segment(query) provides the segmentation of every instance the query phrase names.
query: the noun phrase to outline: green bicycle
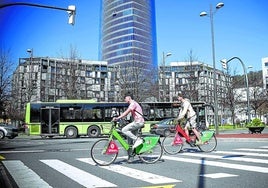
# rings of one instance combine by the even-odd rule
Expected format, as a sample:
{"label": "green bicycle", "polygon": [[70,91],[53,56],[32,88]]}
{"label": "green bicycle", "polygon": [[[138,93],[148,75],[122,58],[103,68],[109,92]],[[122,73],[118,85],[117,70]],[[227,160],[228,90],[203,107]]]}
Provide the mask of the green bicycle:
{"label": "green bicycle", "polygon": [[[144,140],[143,144],[142,144],[137,147],[133,149],[132,148],[131,144],[128,143],[123,136],[122,137],[117,129],[121,121],[117,122],[112,122],[112,126],[108,138],[104,138],[99,140],[94,143],[91,149],[91,157],[93,161],[97,164],[101,166],[107,166],[113,163],[117,158],[119,151],[118,143],[127,151],[128,155],[129,158],[137,155],[141,161],[150,164],[156,163],[159,159],[161,159],[163,151],[161,142],[160,141],[160,136],[158,135],[142,135],[143,140]],[[121,128],[122,124],[122,122],[120,126]],[[118,142],[115,141],[117,140]]]}

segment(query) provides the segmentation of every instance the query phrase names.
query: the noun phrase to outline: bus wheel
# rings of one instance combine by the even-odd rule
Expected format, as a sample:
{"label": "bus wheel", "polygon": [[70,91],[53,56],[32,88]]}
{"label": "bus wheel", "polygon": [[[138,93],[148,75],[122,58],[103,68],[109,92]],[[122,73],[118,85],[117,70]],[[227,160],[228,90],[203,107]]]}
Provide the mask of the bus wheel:
{"label": "bus wheel", "polygon": [[77,138],[77,129],[73,127],[69,127],[65,130],[65,134],[66,138]]}
{"label": "bus wheel", "polygon": [[98,137],[101,133],[101,131],[99,127],[97,126],[90,126],[88,129],[88,136],[91,137]]}

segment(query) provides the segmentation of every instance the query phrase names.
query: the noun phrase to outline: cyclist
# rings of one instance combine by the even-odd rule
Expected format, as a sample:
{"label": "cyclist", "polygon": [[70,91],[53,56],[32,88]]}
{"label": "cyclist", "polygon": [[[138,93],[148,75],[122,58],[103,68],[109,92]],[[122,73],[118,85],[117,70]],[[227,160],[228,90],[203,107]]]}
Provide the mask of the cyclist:
{"label": "cyclist", "polygon": [[[196,128],[197,123],[196,122],[196,112],[194,111],[192,106],[189,100],[183,97],[182,93],[179,93],[178,95],[178,99],[181,103],[181,109],[178,116],[177,120],[180,121],[186,116],[187,119],[186,124],[184,128],[186,134],[189,136],[189,128],[192,128],[192,130],[196,136],[198,140],[195,144],[198,145],[202,144],[202,142],[201,137],[199,132]],[[191,142],[190,145],[192,145],[195,143]]]}
{"label": "cyclist", "polygon": [[126,135],[128,137],[135,141],[132,148],[135,148],[143,143],[143,139],[135,135],[130,131],[134,131],[139,129],[143,127],[144,125],[144,119],[142,115],[143,114],[141,106],[134,100],[132,98],[130,94],[127,94],[125,97],[125,103],[126,101],[129,105],[127,109],[127,110],[117,117],[114,117],[113,120],[115,121],[124,117],[131,113],[132,117],[133,117],[134,121],[128,124],[124,127],[122,129],[122,133]]}

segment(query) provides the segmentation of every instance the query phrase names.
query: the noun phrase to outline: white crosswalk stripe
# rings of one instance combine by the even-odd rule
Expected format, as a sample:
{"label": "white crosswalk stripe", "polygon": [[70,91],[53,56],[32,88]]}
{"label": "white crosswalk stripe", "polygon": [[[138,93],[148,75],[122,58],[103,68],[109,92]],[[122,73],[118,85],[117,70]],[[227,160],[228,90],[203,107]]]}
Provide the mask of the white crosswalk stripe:
{"label": "white crosswalk stripe", "polygon": [[38,188],[36,187],[44,188],[48,188],[52,187],[48,184],[42,179],[33,171],[26,166],[21,161],[17,160],[12,160],[8,161],[3,161],[3,163],[7,169],[14,179],[17,184],[19,188]]}
{"label": "white crosswalk stripe", "polygon": [[[183,162],[184,163],[189,163],[230,169],[267,174],[268,172],[268,151],[265,146],[260,147],[262,148],[256,149],[239,148],[232,151],[217,151],[209,153],[197,152],[185,152],[174,155],[163,155],[162,158],[166,160]],[[41,162],[57,172],[62,174],[84,187],[115,187],[119,186],[111,182],[111,179],[106,180],[102,179],[93,173],[88,172],[77,167],[75,165],[69,164],[58,159],[42,159]],[[36,187],[51,187],[51,185],[21,161],[17,160],[3,160],[2,162],[16,182],[20,188],[29,187],[29,188]],[[153,185],[172,183],[179,183],[183,181],[160,175],[156,172],[156,173],[147,172],[146,170],[139,170],[125,165],[117,164],[113,164],[108,166],[97,166],[99,168],[134,179],[139,181],[146,182]],[[237,174],[230,174],[219,172],[220,173],[206,174],[202,176],[213,178],[220,178],[238,176]],[[96,164],[93,162],[91,158],[77,158],[77,160],[83,164],[96,167]]]}
{"label": "white crosswalk stripe", "polygon": [[214,153],[218,153],[232,155],[243,155],[248,156],[263,157],[268,157],[268,154],[256,153],[243,152],[239,152],[225,151],[217,151]]}
{"label": "white crosswalk stripe", "polygon": [[[185,158],[179,157],[175,158],[170,156],[163,156],[164,159],[172,160],[176,161],[192,163],[198,164],[202,164],[212,166],[218,167],[235,169],[247,171],[257,172],[264,173],[268,173],[268,167],[264,167],[249,165],[236,164],[232,163],[228,163],[216,161],[210,161],[206,159],[199,159]],[[241,155],[241,153],[237,152],[224,152],[218,151],[214,153],[226,153],[237,154]],[[204,155],[200,153],[196,153],[197,158],[198,156],[202,158],[202,155]],[[205,156],[213,158],[213,156],[207,155]],[[254,153],[251,153],[251,155],[254,155]],[[257,156],[260,156],[260,154],[257,154]],[[250,155],[248,152],[246,153],[249,155]],[[252,160],[253,162],[254,158],[252,158]],[[210,154],[213,155],[213,153]],[[247,154],[245,153],[244,153],[245,155]],[[191,156],[193,156],[192,154]],[[222,159],[224,159],[223,157]],[[229,157],[228,159],[230,159]]]}
{"label": "white crosswalk stripe", "polygon": [[42,160],[40,161],[47,165],[61,173],[67,176],[78,183],[86,187],[115,187],[117,186],[113,184],[98,177],[88,173],[59,160]]}
{"label": "white crosswalk stripe", "polygon": [[228,157],[230,156],[215,155],[199,153],[183,153],[180,155],[187,156],[198,157],[207,158],[220,159],[225,160],[240,161],[254,163],[259,163],[268,164],[268,160],[262,159],[250,158],[242,157],[243,155],[234,156]]}
{"label": "white crosswalk stripe", "polygon": [[266,149],[255,149],[243,148],[239,148],[235,150],[244,151],[257,152],[268,152],[268,150]]}
{"label": "white crosswalk stripe", "polygon": [[[165,183],[169,183],[180,182],[182,181],[178,180],[162,176],[138,170],[120,165],[111,165],[109,166],[101,166],[101,168],[108,170],[131,177],[140,180],[154,184]],[[91,165],[95,165],[95,164],[92,159],[86,158],[81,158],[77,160],[79,160],[86,163]]]}

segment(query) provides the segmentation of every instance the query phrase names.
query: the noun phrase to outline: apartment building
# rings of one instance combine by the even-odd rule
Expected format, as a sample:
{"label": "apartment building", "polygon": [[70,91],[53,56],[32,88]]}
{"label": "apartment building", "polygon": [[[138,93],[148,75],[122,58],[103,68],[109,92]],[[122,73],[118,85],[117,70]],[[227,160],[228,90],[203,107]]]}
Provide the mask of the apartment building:
{"label": "apartment building", "polygon": [[12,95],[18,103],[17,105],[18,109],[22,109],[26,102],[33,101],[45,101],[50,102],[55,101],[58,99],[95,99],[99,101],[109,101],[108,94],[109,89],[108,78],[110,77],[107,66],[107,62],[103,61],[96,61],[80,60],[66,59],[43,57],[32,57],[30,58],[20,58],[18,67],[16,69],[13,74],[12,85]]}
{"label": "apartment building", "polygon": [[266,58],[262,58],[262,65],[263,79],[263,87],[267,92],[268,90],[268,57],[264,57]]}
{"label": "apartment building", "polygon": [[[192,62],[171,62],[169,66],[160,66],[159,74],[159,78],[160,98],[164,101],[172,101],[174,96],[178,95],[178,92],[182,92],[186,94],[189,99],[196,101],[205,101],[209,103],[214,103],[214,99],[213,95],[214,91],[214,76],[213,78],[214,71],[213,67],[207,64],[197,61]],[[228,85],[231,80],[230,76],[219,70],[216,70],[217,96],[220,103],[226,96],[225,96]]]}
{"label": "apartment building", "polygon": [[[197,61],[192,62],[171,62],[169,66],[159,66],[159,101],[169,102],[176,100],[175,96],[177,96],[178,92],[182,92],[186,97],[192,101],[203,101],[214,106],[215,102],[214,97],[214,89],[216,89],[217,98],[218,102],[218,116],[231,116],[228,111],[226,103],[228,99],[228,93],[230,93],[230,87],[231,79],[230,75],[226,74],[222,71],[216,69],[216,88],[214,88],[214,71],[213,67],[207,64]],[[211,118],[215,115],[211,112]]]}

